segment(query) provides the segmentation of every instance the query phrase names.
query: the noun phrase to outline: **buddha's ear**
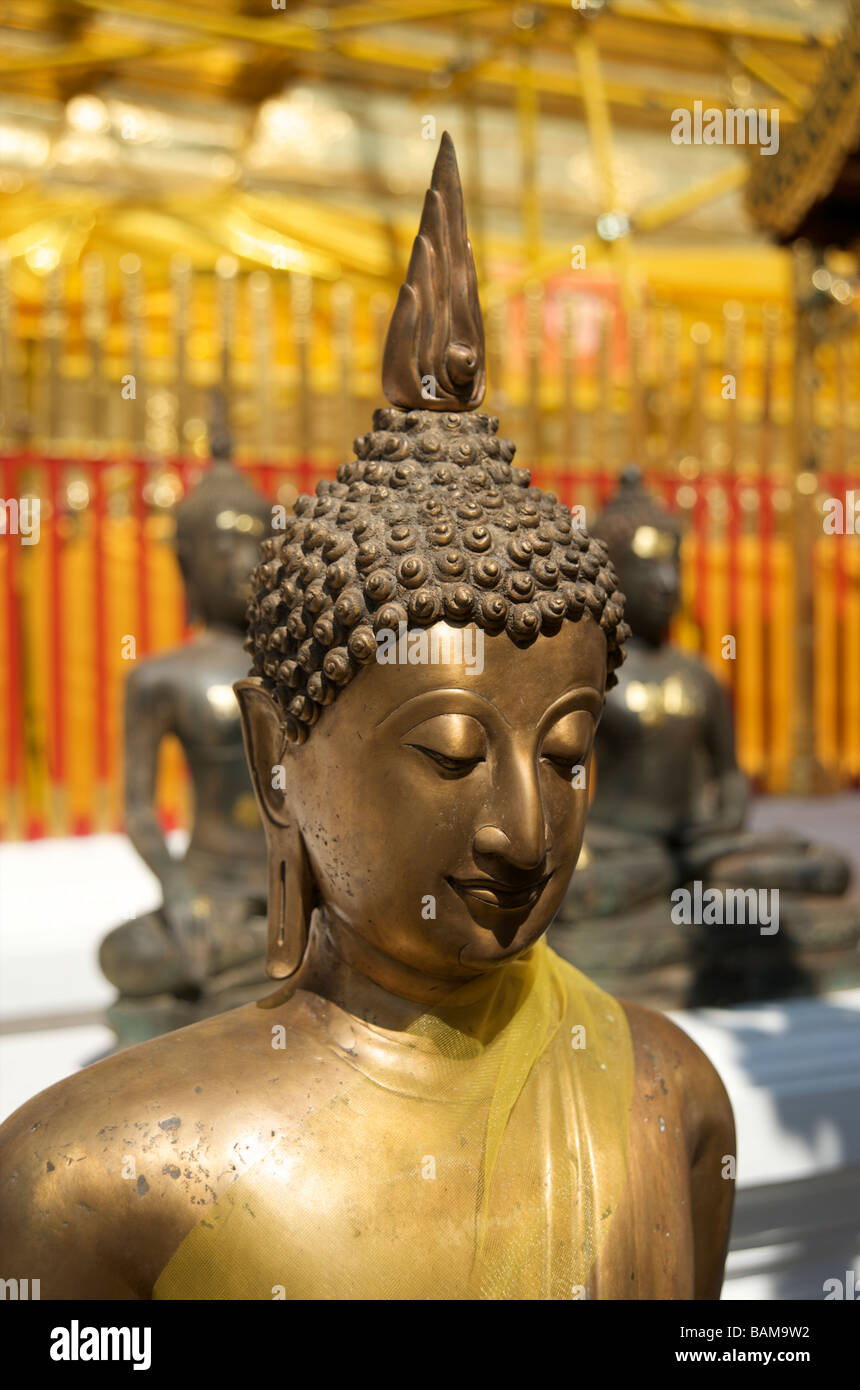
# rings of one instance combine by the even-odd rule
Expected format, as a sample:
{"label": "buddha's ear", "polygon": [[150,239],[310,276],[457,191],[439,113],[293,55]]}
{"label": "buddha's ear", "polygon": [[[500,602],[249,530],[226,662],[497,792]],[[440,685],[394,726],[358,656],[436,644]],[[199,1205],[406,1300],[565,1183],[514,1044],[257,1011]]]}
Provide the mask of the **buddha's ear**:
{"label": "buddha's ear", "polygon": [[259,677],[249,677],[236,682],[233,687],[240,709],[245,747],[258,804],[265,820],[285,828],[291,826],[292,819],[286,808],[286,769],[282,761],[286,742],[280,708]]}
{"label": "buddha's ear", "polygon": [[313,875],[299,827],[288,806],[287,789],[287,769],[281,761],[286,741],[279,707],[258,676],[239,680],[233,687],[240,708],[245,745],[256,795],[263,816],[268,848],[269,873],[267,974],[274,979],[287,979],[299,969],[306,948],[311,916],[317,896]]}

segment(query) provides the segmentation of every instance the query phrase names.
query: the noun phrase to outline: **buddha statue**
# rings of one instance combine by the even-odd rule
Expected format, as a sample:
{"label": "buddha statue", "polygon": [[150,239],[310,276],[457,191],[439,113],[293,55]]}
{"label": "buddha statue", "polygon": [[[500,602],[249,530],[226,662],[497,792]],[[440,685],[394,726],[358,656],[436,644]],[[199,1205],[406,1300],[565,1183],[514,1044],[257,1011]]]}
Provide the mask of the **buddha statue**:
{"label": "buddha statue", "polygon": [[283,534],[264,540],[248,612],[252,674],[236,683],[248,755],[269,849],[268,966],[273,994],[110,1057],[28,1102],[0,1131],[0,1227],[8,1264],[42,1277],[42,1297],[174,1299],[438,1299],[717,1298],[733,1197],[724,1159],[735,1152],[731,1109],[717,1073],[685,1033],[659,1014],[614,1000],[548,947],[545,937],[580,851],[588,793],[571,771],[588,765],[594,732],[623,655],[623,598],[603,544],[572,524],[570,510],[533,486],[495,420],[478,412],[484,385],[482,324],[453,145],[444,135],[384,354],[383,385],[390,400],[336,476],[299,500]]}
{"label": "buddha statue", "polygon": [[[99,959],[104,974],[120,993],[108,1016],[122,1045],[138,1041],[235,1003],[265,982],[266,898],[267,889],[265,840],[245,758],[239,707],[232,687],[245,671],[245,610],[262,537],[271,531],[272,507],[233,466],[223,396],[214,392],[210,427],[212,463],[197,486],[176,508],[175,546],[195,630],[189,642],[141,661],[131,672],[125,687],[125,829],[136,850],[162,884],[163,906],[114,928],[101,943]],[[160,744],[168,734],[178,738],[191,776],[194,821],[184,857],[172,856],[156,812],[156,779]]]}
{"label": "buddha statue", "polygon": [[[816,964],[830,964],[834,947],[852,947],[860,933],[857,904],[837,902],[850,880],[850,868],[841,853],[786,831],[753,832],[746,827],[750,788],[736,761],[732,713],[723,688],[699,656],[677,649],[668,641],[668,626],[680,603],[680,524],[643,486],[639,469],[630,468],[593,526],[605,543],[626,597],[625,617],[631,629],[624,669],[607,703],[597,744],[595,788],[584,851],[551,936],[556,950],[592,970],[605,985],[641,996],[655,995],[663,1004],[724,1004],[812,991]],[[704,894],[711,887],[778,891],[779,931],[761,934],[740,923],[674,925],[671,913],[673,890],[698,881]]]}

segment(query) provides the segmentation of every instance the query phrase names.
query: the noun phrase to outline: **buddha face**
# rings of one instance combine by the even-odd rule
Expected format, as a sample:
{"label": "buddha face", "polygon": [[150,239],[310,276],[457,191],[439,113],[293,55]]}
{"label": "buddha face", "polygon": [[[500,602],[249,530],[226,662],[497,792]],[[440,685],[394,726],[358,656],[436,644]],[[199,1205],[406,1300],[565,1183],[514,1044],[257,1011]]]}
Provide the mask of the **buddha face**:
{"label": "buddha face", "polygon": [[636,532],[630,549],[613,557],[621,588],[626,596],[624,615],[634,635],[651,644],[657,645],[663,638],[679,603],[680,583],[679,540],[675,534],[652,526],[640,526]]}
{"label": "buddha face", "polygon": [[243,531],[226,528],[214,528],[211,534],[190,553],[180,550],[179,558],[192,606],[198,616],[206,623],[218,623],[244,630],[246,605],[251,595],[251,575],[258,561],[260,523],[256,521],[256,530]]}
{"label": "buddha face", "polygon": [[[360,937],[376,951],[426,975],[452,982],[480,974],[530,946],[547,929],[561,901],[580,850],[587,805],[586,770],[603,701],[606,670],[606,642],[600,627],[587,616],[521,649],[505,635],[471,634],[483,643],[483,670],[455,659],[440,665],[367,665],[324,713],[305,744],[289,745],[284,754],[287,809],[300,830],[316,887],[333,931]],[[271,784],[271,767],[257,767],[258,786]]]}

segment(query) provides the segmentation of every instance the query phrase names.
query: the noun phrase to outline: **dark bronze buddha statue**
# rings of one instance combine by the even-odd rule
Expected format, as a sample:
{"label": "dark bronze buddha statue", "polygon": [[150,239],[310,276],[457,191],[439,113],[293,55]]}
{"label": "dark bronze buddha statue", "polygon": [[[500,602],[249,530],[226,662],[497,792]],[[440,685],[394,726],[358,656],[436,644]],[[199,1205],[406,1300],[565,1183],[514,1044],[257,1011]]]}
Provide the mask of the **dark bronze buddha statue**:
{"label": "dark bronze buddha statue", "polygon": [[[740,1000],[809,992],[815,985],[807,966],[860,936],[860,915],[855,904],[838,902],[850,879],[850,867],[839,852],[785,831],[753,832],[746,828],[750,788],[736,761],[733,718],[725,692],[701,658],[670,645],[667,630],[680,602],[680,524],[644,489],[638,469],[630,468],[593,526],[605,542],[625,596],[625,616],[632,630],[618,687],[607,701],[596,749],[596,785],[583,854],[551,937],[555,948],[613,987],[640,997],[651,989],[663,1003],[729,1004]],[[709,933],[701,922],[677,926],[671,915],[673,890],[697,880],[703,888],[757,890],[779,894],[779,931],[763,935],[742,924],[720,923]],[[664,978],[649,981],[648,970],[665,967]]]}
{"label": "dark bronze buddha statue", "polygon": [[[604,546],[573,524],[569,510],[533,486],[492,418],[477,413],[484,367],[480,315],[453,145],[445,135],[385,355],[385,384],[391,400],[334,479],[299,501],[284,535],[264,540],[248,614],[253,673],[235,686],[269,852],[268,971],[280,984],[271,996],[122,1052],[36,1097],[0,1130],[0,1231],[9,1264],[42,1277],[42,1298],[466,1299],[717,1298],[733,1197],[725,1160],[735,1152],[731,1108],[714,1068],[684,1033],[658,1014],[613,1000],[545,944],[580,849],[589,791],[571,773],[589,762],[593,735],[623,655],[623,600]],[[396,661],[377,659],[388,634],[406,635]]]}
{"label": "dark bronze buddha statue", "polygon": [[[232,687],[245,671],[245,613],[260,542],[271,530],[272,508],[232,464],[223,400],[217,392],[213,398],[212,465],[176,511],[176,550],[196,631],[189,643],[142,661],[129,675],[125,693],[125,826],[133,845],[163,886],[163,906],[115,928],[100,945],[100,965],[121,996],[109,1013],[121,1044],[138,1041],[240,1001],[242,991],[264,980],[266,875],[265,841],[245,758],[239,709]],[[182,859],[171,855],[158,818],[155,800],[159,746],[166,735],[176,736],[187,760],[193,795],[193,824],[187,851]]]}

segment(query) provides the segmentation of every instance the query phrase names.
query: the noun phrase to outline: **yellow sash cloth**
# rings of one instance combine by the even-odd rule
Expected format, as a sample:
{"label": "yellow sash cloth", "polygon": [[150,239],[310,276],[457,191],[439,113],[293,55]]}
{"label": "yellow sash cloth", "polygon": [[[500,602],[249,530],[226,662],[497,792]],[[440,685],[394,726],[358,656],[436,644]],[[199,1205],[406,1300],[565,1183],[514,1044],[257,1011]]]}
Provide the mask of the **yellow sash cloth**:
{"label": "yellow sash cloth", "polygon": [[308,1062],[316,1062],[316,1091],[304,1086],[268,1153],[235,1181],[181,1244],[155,1283],[154,1299],[570,1299],[594,1293],[595,1263],[625,1188],[634,1067],[632,1045],[624,1009],[541,942],[481,983],[477,1000],[419,1018],[401,1034],[378,1029],[311,995],[315,1007],[296,1008],[288,1026],[297,1075],[308,1078]]}

